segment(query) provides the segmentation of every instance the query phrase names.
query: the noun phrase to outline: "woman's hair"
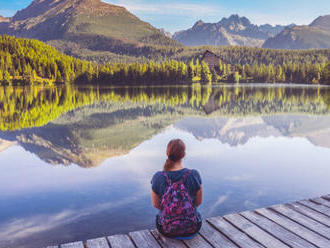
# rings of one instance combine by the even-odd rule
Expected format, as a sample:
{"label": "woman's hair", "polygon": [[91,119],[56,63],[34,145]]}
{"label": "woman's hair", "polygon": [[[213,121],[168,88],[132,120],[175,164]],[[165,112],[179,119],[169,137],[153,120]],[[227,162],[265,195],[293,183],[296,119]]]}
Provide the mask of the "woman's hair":
{"label": "woman's hair", "polygon": [[169,142],[167,146],[167,151],[166,153],[168,157],[165,163],[164,168],[165,171],[169,171],[173,167],[175,163],[181,160],[185,157],[185,145],[183,141],[179,139],[174,139]]}

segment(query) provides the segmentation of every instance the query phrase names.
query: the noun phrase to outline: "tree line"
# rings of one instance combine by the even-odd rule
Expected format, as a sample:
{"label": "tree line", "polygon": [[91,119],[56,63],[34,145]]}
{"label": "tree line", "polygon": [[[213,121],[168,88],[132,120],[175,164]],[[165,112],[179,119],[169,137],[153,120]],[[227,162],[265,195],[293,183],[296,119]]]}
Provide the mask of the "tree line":
{"label": "tree line", "polygon": [[[206,83],[229,82],[243,83],[248,82],[285,83],[311,83],[330,84],[330,63],[325,63],[327,51],[321,50],[322,56],[316,56],[316,51],[312,50],[308,56],[308,50],[300,53],[305,56],[305,61],[299,57],[297,52],[292,52],[290,59],[279,61],[273,55],[277,53],[270,50],[261,51],[267,55],[259,55],[260,50],[252,48],[244,48],[245,53],[251,49],[251,53],[256,55],[250,60],[237,63],[231,63],[223,59],[219,59],[219,64],[211,68],[198,57],[192,58],[188,61],[168,60],[157,62],[151,60],[143,63],[111,63],[101,64],[85,61],[65,55],[52,47],[36,40],[24,39],[3,35],[0,39],[0,84],[8,85],[15,84],[32,84],[41,83],[45,84],[62,83],[75,83],[132,84],[174,84],[198,82]],[[233,49],[233,54],[237,54],[240,48]],[[285,54],[291,54],[288,50]],[[275,63],[271,63],[274,58]]]}

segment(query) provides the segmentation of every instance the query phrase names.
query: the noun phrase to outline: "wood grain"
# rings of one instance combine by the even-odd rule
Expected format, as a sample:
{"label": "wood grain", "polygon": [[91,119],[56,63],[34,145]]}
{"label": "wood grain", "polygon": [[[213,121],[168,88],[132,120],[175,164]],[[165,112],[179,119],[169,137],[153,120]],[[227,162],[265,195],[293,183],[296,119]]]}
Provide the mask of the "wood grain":
{"label": "wood grain", "polygon": [[132,239],[135,244],[138,248],[159,248],[161,247],[153,236],[149,230],[141,230],[143,231],[130,232],[129,235]]}
{"label": "wood grain", "polygon": [[279,225],[276,223],[260,215],[255,212],[250,211],[247,211],[240,214],[257,225],[264,230],[270,233],[277,238],[291,247],[300,248],[315,248],[316,246],[310,243]]}
{"label": "wood grain", "polygon": [[199,233],[196,237],[190,240],[188,240],[182,241],[190,248],[210,248],[212,247]]}
{"label": "wood grain", "polygon": [[316,233],[297,223],[273,211],[269,209],[257,209],[256,212],[275,222],[288,230],[289,230],[302,238],[306,239],[307,240],[313,244],[321,248],[329,248],[330,246],[330,240],[327,239]]}
{"label": "wood grain", "polygon": [[84,248],[83,242],[79,241],[80,242],[75,242],[61,245],[60,247],[63,248]]}
{"label": "wood grain", "polygon": [[260,228],[253,223],[249,221],[245,218],[240,215],[236,214],[230,214],[232,215],[228,215],[224,216],[225,219],[252,238],[257,241],[261,244],[269,248],[290,248],[290,247],[271,235]]}
{"label": "wood grain", "polygon": [[277,205],[279,206],[274,206],[270,208],[281,214],[305,227],[306,227],[315,232],[329,239],[330,239],[330,228],[325,225],[318,222],[300,213],[295,211],[284,205]]}
{"label": "wood grain", "polygon": [[330,209],[328,207],[318,204],[315,203],[308,200],[301,200],[303,201],[298,201],[298,203],[310,208],[319,212],[329,217],[330,217]]}
{"label": "wood grain", "polygon": [[215,247],[220,247],[237,248],[237,246],[221,233],[213,227],[207,222],[204,222],[200,231],[200,235],[203,237],[211,244]]}
{"label": "wood grain", "polygon": [[159,233],[158,230],[151,230],[151,232],[153,236],[158,242],[161,246],[163,248],[186,248],[186,247],[182,241],[177,240],[168,238]]}
{"label": "wood grain", "polygon": [[330,218],[329,218],[323,214],[320,213],[310,208],[306,207],[303,205],[295,203],[291,204],[286,204],[290,207],[296,211],[301,213],[321,223],[322,223],[327,226],[330,227]]}
{"label": "wood grain", "polygon": [[242,232],[224,219],[224,218],[219,217],[215,217],[213,218],[209,218],[208,221],[218,230],[224,234],[232,241],[240,247],[249,248],[257,248],[265,247],[263,246],[252,239],[249,236]]}
{"label": "wood grain", "polygon": [[87,240],[87,247],[90,248],[110,248],[106,239],[106,238],[102,237],[104,238],[99,238],[95,239]]}
{"label": "wood grain", "polygon": [[113,235],[108,237],[108,240],[110,244],[111,248],[123,248],[121,247],[130,248],[135,248],[135,247],[133,243],[130,239],[128,235]]}

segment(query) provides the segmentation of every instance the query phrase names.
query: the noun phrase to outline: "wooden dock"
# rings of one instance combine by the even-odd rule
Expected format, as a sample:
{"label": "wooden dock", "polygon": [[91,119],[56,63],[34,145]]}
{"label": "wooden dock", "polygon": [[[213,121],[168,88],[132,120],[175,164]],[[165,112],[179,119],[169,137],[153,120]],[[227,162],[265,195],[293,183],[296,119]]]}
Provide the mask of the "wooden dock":
{"label": "wooden dock", "polygon": [[330,195],[326,195],[318,198],[304,200],[288,204],[279,205],[235,214],[231,214],[221,217],[213,217],[206,220],[196,238],[186,241],[179,241],[166,238],[159,234],[157,230],[147,230],[132,232],[127,235],[117,235],[89,240],[85,243],[83,241],[57,246],[50,246],[46,248],[145,248],[209,248],[213,247],[226,248],[315,248],[330,248]]}

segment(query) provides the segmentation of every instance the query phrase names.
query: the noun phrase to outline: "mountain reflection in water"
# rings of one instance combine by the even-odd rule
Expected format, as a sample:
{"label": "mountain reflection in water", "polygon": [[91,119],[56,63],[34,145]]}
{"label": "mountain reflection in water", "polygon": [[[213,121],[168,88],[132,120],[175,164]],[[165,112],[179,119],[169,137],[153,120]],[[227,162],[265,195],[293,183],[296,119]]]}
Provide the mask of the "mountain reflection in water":
{"label": "mountain reflection in water", "polygon": [[187,166],[196,168],[201,171],[205,188],[205,201],[200,210],[205,217],[250,209],[307,197],[329,193],[330,183],[328,179],[330,155],[330,88],[318,87],[225,86],[213,87],[194,86],[162,87],[106,88],[90,87],[78,88],[70,86],[52,87],[0,87],[0,166],[2,170],[0,177],[0,247],[40,247],[52,244],[79,240],[152,227],[154,213],[149,198],[150,178],[155,171],[160,170],[165,159],[164,150],[168,141],[177,136],[186,142],[188,155],[184,162]]}

